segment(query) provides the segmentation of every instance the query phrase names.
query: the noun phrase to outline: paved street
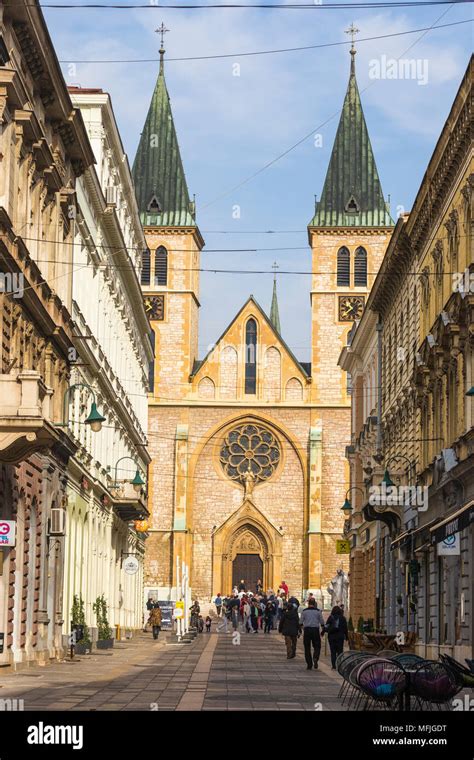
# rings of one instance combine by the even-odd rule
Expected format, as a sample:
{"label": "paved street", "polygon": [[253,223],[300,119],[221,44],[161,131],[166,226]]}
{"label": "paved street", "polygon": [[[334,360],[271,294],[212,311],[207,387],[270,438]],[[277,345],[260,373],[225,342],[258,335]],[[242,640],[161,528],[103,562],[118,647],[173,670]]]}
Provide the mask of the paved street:
{"label": "paved street", "polygon": [[307,671],[303,655],[302,639],[298,643],[298,651],[295,660],[287,661],[283,638],[277,634],[243,634],[239,646],[232,643],[232,634],[203,633],[191,645],[170,645],[166,643],[167,635],[158,643],[153,642],[150,634],[139,634],[133,641],[117,643],[113,652],[102,652],[42,668],[37,667],[24,671],[2,675],[0,697],[23,699],[25,710],[248,710],[337,710],[341,705],[336,697],[340,680],[330,668],[330,663],[323,653],[318,671]]}

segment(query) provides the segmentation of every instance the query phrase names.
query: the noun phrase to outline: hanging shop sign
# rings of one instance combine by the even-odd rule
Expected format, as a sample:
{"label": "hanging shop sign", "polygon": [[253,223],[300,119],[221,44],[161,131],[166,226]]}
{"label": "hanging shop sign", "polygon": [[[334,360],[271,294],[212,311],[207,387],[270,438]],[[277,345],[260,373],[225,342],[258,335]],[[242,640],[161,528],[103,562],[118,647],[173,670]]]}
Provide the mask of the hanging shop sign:
{"label": "hanging shop sign", "polygon": [[123,564],[123,568],[126,574],[133,575],[137,573],[139,569],[139,562],[137,558],[133,556],[129,556],[124,560]]}
{"label": "hanging shop sign", "polygon": [[445,538],[444,540],[437,544],[437,552],[438,556],[453,556],[460,555],[460,535],[461,534],[457,533],[452,535]]}

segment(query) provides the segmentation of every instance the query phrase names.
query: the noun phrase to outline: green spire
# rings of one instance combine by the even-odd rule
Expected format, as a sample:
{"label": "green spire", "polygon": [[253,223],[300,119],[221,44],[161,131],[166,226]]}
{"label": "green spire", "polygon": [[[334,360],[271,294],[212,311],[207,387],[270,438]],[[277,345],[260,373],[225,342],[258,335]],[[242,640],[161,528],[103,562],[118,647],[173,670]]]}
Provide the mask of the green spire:
{"label": "green spire", "polygon": [[160,49],[160,70],[139,144],[132,171],[141,222],[145,226],[195,226],[194,205],[190,200],[171,109],[170,101],[164,75],[164,50],[162,45]]}
{"label": "green spire", "polygon": [[394,226],[384,199],[360,98],[355,72],[355,59],[356,51],[353,44],[350,51],[351,57],[351,64],[349,81],[337,132],[320,201],[316,205],[315,214],[309,226],[326,227],[381,227]]}
{"label": "green spire", "polygon": [[273,291],[271,307],[270,314],[270,320],[278,334],[281,334],[281,328],[280,323],[278,301],[277,295],[276,272],[277,266],[276,261],[272,267],[275,271],[273,287]]}

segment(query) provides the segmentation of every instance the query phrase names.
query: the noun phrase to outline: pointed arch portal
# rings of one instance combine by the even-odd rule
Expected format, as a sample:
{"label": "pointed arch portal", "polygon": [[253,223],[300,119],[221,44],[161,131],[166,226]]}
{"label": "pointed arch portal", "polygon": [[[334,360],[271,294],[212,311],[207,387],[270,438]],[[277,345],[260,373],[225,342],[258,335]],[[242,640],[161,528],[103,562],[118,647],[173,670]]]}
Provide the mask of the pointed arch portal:
{"label": "pointed arch portal", "polygon": [[213,594],[221,593],[230,594],[235,584],[244,579],[248,588],[254,592],[257,580],[261,579],[265,589],[274,588],[281,580],[282,534],[263,514],[248,497],[237,511],[225,521],[214,533],[213,548]]}

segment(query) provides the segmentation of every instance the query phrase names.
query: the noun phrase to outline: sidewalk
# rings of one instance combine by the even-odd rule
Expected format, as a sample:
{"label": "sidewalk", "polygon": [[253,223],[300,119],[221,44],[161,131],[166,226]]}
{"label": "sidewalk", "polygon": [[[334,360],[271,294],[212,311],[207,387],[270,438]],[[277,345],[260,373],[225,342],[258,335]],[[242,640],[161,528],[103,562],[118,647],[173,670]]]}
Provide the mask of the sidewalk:
{"label": "sidewalk", "polygon": [[190,645],[167,645],[165,633],[156,644],[149,634],[140,634],[129,642],[118,642],[112,652],[99,652],[42,668],[8,674],[1,678],[0,699],[14,698],[24,700],[24,710],[70,710],[74,711],[133,710],[150,711],[193,710],[338,710],[341,706],[336,697],[339,686],[339,679],[324,656],[317,671],[307,671],[300,638],[296,658],[287,661],[283,638],[276,633],[241,634],[238,642],[233,634],[202,633]]}

